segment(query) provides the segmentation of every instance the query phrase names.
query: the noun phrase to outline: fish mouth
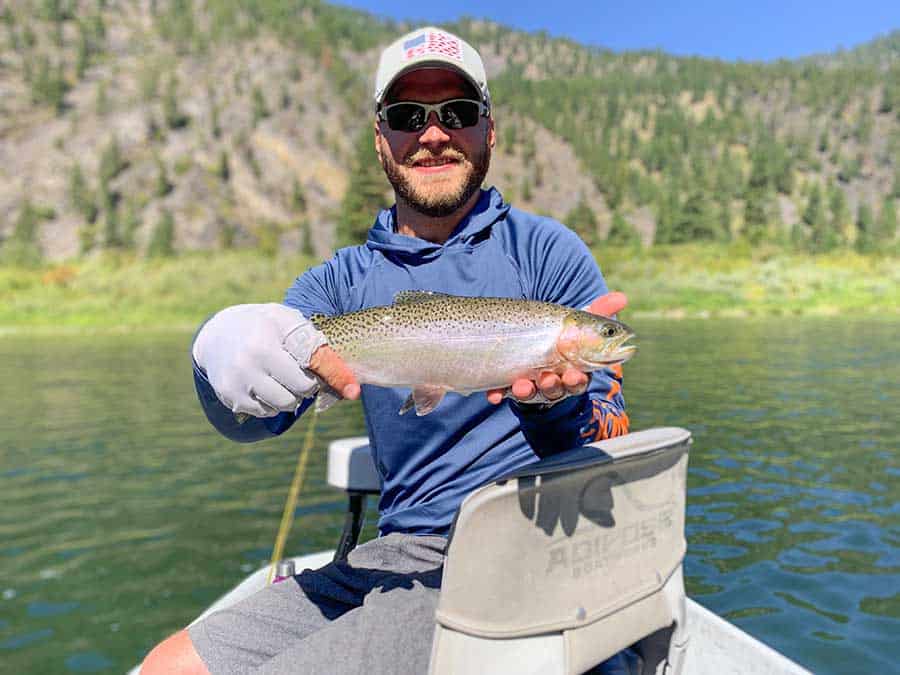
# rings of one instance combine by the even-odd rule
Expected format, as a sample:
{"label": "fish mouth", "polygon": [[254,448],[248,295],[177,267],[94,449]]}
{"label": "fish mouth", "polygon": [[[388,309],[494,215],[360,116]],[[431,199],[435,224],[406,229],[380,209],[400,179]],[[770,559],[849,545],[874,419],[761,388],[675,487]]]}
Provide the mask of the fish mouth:
{"label": "fish mouth", "polygon": [[600,367],[622,363],[630,359],[637,350],[637,346],[632,344],[623,344],[633,337],[634,333],[625,333],[623,336],[610,340],[604,348],[598,360],[594,360],[584,359],[584,362],[591,367]]}

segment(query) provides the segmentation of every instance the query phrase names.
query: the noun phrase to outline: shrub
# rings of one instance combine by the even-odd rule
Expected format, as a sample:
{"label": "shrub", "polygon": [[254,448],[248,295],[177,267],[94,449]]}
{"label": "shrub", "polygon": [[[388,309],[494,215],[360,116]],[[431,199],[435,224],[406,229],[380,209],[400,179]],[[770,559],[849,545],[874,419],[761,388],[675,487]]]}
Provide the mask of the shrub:
{"label": "shrub", "polygon": [[148,258],[162,258],[174,256],[175,222],[174,217],[170,211],[164,209],[161,213],[158,221],[153,229],[146,253]]}

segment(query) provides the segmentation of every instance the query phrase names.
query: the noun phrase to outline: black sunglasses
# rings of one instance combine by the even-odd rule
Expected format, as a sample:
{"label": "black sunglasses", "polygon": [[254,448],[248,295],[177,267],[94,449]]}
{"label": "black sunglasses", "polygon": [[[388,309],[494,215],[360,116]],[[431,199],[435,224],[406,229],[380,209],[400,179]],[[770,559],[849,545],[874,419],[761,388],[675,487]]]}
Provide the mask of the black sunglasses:
{"label": "black sunglasses", "polygon": [[436,112],[440,124],[449,129],[459,129],[475,126],[478,122],[480,116],[489,116],[489,108],[484,104],[478,101],[469,99],[454,99],[434,104],[430,104],[415,102],[399,102],[388,105],[378,110],[376,114],[379,119],[387,122],[389,128],[395,131],[412,132],[418,132],[425,127],[429,116],[432,111]]}

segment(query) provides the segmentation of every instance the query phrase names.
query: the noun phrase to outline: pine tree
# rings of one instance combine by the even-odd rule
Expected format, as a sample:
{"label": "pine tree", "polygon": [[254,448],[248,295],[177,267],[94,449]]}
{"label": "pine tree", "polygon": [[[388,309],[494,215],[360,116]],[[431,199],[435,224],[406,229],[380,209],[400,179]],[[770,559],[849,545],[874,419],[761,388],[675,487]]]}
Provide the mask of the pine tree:
{"label": "pine tree", "polygon": [[740,186],[743,181],[740,170],[735,161],[730,151],[726,149],[718,166],[715,183],[715,188],[716,192],[721,199],[738,197]]}
{"label": "pine tree", "polygon": [[527,175],[522,178],[520,195],[522,200],[526,202],[530,202],[532,198],[531,181]]}
{"label": "pine tree", "polygon": [[106,83],[101,81],[97,86],[96,93],[95,107],[97,115],[101,117],[104,117],[108,115],[110,111],[110,104],[107,90]]}
{"label": "pine tree", "polygon": [[79,21],[78,28],[79,33],[77,46],[76,59],[76,76],[79,81],[83,79],[90,64],[91,48],[86,28],[84,23]]}
{"label": "pine tree", "polygon": [[214,100],[211,104],[210,112],[211,124],[210,122],[212,136],[216,139],[221,138],[222,132],[220,121],[220,113],[218,104]]}
{"label": "pine tree", "polygon": [[791,195],[794,189],[794,179],[793,162],[791,157],[783,146],[777,145],[773,160],[774,182],[777,191],[782,194]]}
{"label": "pine tree", "polygon": [[293,211],[301,213],[306,211],[307,205],[306,197],[300,182],[295,178],[292,186],[291,207]]}
{"label": "pine tree", "polygon": [[880,243],[889,243],[893,242],[897,232],[898,220],[897,212],[895,203],[892,198],[888,197],[884,200],[878,220],[877,231],[877,241]]}
{"label": "pine tree", "polygon": [[88,31],[90,35],[91,42],[95,50],[105,43],[106,37],[106,27],[102,15],[98,10],[92,14],[88,20]]}
{"label": "pine tree", "polygon": [[806,207],[802,216],[803,222],[810,228],[814,230],[820,227],[825,218],[822,202],[821,190],[818,183],[814,183],[811,190]]}
{"label": "pine tree", "polygon": [[831,214],[830,233],[832,241],[828,242],[832,249],[841,243],[844,234],[852,223],[851,215],[848,208],[844,192],[840,187],[832,185],[830,199],[829,198]]}
{"label": "pine tree", "polygon": [[565,216],[563,222],[578,235],[587,246],[592,247],[596,245],[597,241],[597,222],[595,213],[582,195],[575,207]]}
{"label": "pine tree", "polygon": [[27,197],[23,203],[18,216],[14,224],[11,236],[0,246],[0,263],[18,266],[27,267],[38,265],[43,257],[38,241],[39,228],[42,217],[40,212]]}
{"label": "pine tree", "polygon": [[606,241],[612,245],[625,246],[638,246],[641,242],[640,236],[635,228],[620,212],[616,211],[613,216],[610,228],[607,234]]}
{"label": "pine tree", "polygon": [[172,0],[163,12],[157,13],[156,18],[157,28],[162,36],[176,46],[176,51],[180,54],[188,53],[193,42],[195,27],[192,4],[191,0]]}
{"label": "pine tree", "polygon": [[237,232],[237,227],[232,223],[225,221],[221,221],[219,225],[218,239],[220,248],[224,250],[229,250],[233,248]]}
{"label": "pine tree", "polygon": [[173,73],[168,81],[167,89],[163,99],[163,116],[167,127],[171,129],[179,129],[185,127],[191,119],[179,109],[177,94],[178,82],[176,77]]}
{"label": "pine tree", "polygon": [[676,224],[680,217],[681,205],[678,188],[670,183],[661,190],[656,209],[656,226],[654,236],[654,243],[661,244],[673,244],[676,238],[674,233]]}
{"label": "pine tree", "polygon": [[311,257],[315,254],[312,238],[312,229],[308,219],[305,218],[300,221],[298,226],[300,229],[300,253],[307,256]]}
{"label": "pine tree", "polygon": [[529,134],[525,139],[522,145],[522,160],[525,165],[529,165],[534,159],[536,155],[536,145],[533,136]]}
{"label": "pine tree", "polygon": [[167,257],[171,257],[174,253],[175,222],[172,213],[167,210],[163,210],[158,221],[153,229],[147,251],[147,257],[152,258]]}
{"label": "pine tree", "polygon": [[270,115],[264,96],[261,90],[258,86],[255,86],[252,91],[252,123],[253,127],[256,127],[260,121]]}
{"label": "pine tree", "polygon": [[350,182],[341,205],[338,226],[338,240],[340,245],[352,245],[364,242],[378,210],[384,206],[384,181],[383,174],[374,150],[371,128],[366,127],[357,136],[351,168]]}
{"label": "pine tree", "polygon": [[723,198],[720,204],[719,211],[719,231],[722,241],[731,241],[732,237],[732,224],[733,218],[732,213],[731,200],[727,198]]}
{"label": "pine tree", "polygon": [[793,249],[797,251],[804,251],[808,249],[808,241],[807,230],[802,221],[797,221],[791,226],[789,234],[789,240]]}
{"label": "pine tree", "polygon": [[767,191],[761,187],[757,187],[748,191],[745,198],[743,236],[753,245],[757,245],[767,238],[769,221],[768,217],[769,203]]}
{"label": "pine tree", "polygon": [[113,198],[106,209],[103,236],[103,246],[106,248],[118,248],[122,247],[122,241],[120,229],[119,209],[117,203]]}
{"label": "pine tree", "polygon": [[70,173],[68,194],[69,200],[73,208],[89,223],[95,222],[98,214],[98,209],[95,197],[88,184],[80,164],[75,163],[72,168]]}
{"label": "pine tree", "polygon": [[862,253],[868,253],[873,252],[876,248],[876,233],[874,229],[874,221],[871,209],[867,203],[861,203],[858,208],[855,226],[856,230],[855,248]]}
{"label": "pine tree", "polygon": [[837,244],[837,239],[832,220],[826,216],[819,187],[817,184],[810,196],[810,201],[804,214],[804,221],[810,226],[809,246],[811,251],[815,253],[832,250]]}
{"label": "pine tree", "polygon": [[127,164],[123,156],[116,137],[114,135],[102,152],[99,165],[99,179],[101,186],[107,184],[126,168]]}
{"label": "pine tree", "polygon": [[230,170],[228,153],[224,149],[220,151],[218,162],[215,170],[215,174],[222,182],[227,183],[230,178]]}
{"label": "pine tree", "polygon": [[48,105],[59,115],[63,112],[65,105],[64,97],[68,90],[69,86],[63,74],[63,62],[59,62],[54,66],[45,55],[39,59],[37,72],[31,82],[31,99],[33,103]]}
{"label": "pine tree", "polygon": [[900,98],[900,85],[897,84],[900,79],[900,69],[895,68],[894,70],[888,72],[884,78],[884,84],[881,101],[877,112],[885,114],[892,112]]}
{"label": "pine tree", "polygon": [[168,177],[166,167],[161,158],[156,157],[157,171],[154,193],[156,197],[164,197],[172,191],[173,185]]}
{"label": "pine tree", "polygon": [[79,246],[79,252],[82,256],[86,255],[92,251],[96,245],[97,229],[97,225],[92,222],[86,222],[81,225],[78,232]]}
{"label": "pine tree", "polygon": [[770,183],[770,163],[769,158],[761,147],[758,146],[754,151],[751,158],[751,170],[747,185],[747,191],[758,190],[764,190]]}
{"label": "pine tree", "polygon": [[282,230],[278,223],[272,222],[263,222],[256,227],[257,248],[263,255],[269,258],[273,258],[277,256],[279,249]]}
{"label": "pine tree", "polygon": [[121,225],[121,245],[127,249],[134,249],[136,245],[137,232],[141,224],[137,206],[133,201],[129,201],[126,206],[124,215]]}
{"label": "pine tree", "polygon": [[30,24],[25,23],[22,33],[22,41],[26,49],[30,50],[34,48],[37,42],[37,37]]}
{"label": "pine tree", "polygon": [[718,226],[709,196],[702,188],[698,187],[690,191],[687,196],[674,225],[671,241],[675,243],[680,243],[701,240],[714,240],[719,238]]}

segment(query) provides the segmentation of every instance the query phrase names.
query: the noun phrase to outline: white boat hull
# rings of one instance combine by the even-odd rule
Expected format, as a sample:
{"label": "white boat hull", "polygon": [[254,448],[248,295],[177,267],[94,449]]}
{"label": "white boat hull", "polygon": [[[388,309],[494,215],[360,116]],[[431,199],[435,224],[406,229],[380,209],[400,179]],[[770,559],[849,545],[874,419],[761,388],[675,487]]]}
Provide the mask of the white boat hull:
{"label": "white boat hull", "polygon": [[[691,675],[811,675],[808,671],[773,649],[697,603],[687,598],[687,626],[689,641],[684,673]],[[265,587],[268,574],[268,565],[252,573],[230,591],[207,608],[194,622],[198,621],[211,613],[227,607],[257,592]],[[333,550],[293,558],[297,570],[316,569],[333,560]],[[135,667],[128,675],[138,675],[140,667]]]}

